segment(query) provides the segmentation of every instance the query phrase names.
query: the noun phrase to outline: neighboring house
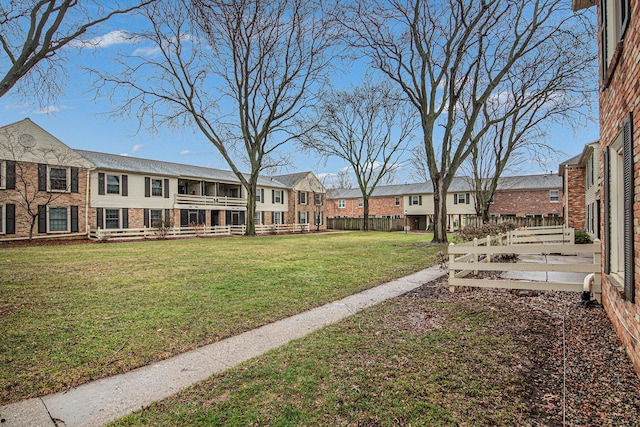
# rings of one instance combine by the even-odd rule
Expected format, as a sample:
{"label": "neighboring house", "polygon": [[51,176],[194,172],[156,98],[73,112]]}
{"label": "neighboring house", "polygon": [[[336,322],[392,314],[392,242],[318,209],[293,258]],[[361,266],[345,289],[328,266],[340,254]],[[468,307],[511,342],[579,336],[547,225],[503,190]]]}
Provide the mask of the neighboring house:
{"label": "neighboring house", "polygon": [[[114,229],[205,226],[209,227],[246,224],[247,191],[231,171],[89,151],[71,149],[29,120],[25,120],[0,128],[0,240],[11,237],[24,238],[28,236],[28,206],[20,202],[22,193],[28,193],[21,199],[28,200],[37,216],[37,234],[57,236],[72,234],[87,235],[91,229]],[[256,225],[290,224],[296,223],[324,225],[324,187],[311,172],[297,174],[259,178],[256,199]],[[25,191],[20,191],[20,182],[24,182]]]}
{"label": "neighboring house", "polygon": [[87,195],[89,170],[93,167],[89,162],[56,138],[28,119],[20,121],[0,128],[0,238],[8,239],[28,237],[33,223],[33,237],[87,234]]}
{"label": "neighboring house", "polygon": [[564,194],[563,205],[565,226],[571,227],[586,231],[592,239],[601,238],[600,215],[600,181],[599,177],[600,167],[600,142],[596,141],[586,145],[582,153],[560,164],[558,175],[562,177]]}
{"label": "neighboring house", "polygon": [[[640,1],[620,0],[601,0],[598,5],[599,28],[600,90],[600,123],[601,205],[603,257],[602,300],[608,314],[638,373],[640,374],[640,290],[640,267],[638,269],[640,244],[640,204],[638,200],[638,190],[640,186],[640,145],[638,141],[640,123],[640,68],[637,63],[640,56]],[[594,1],[573,0],[574,10],[592,6]]]}
{"label": "neighboring house", "polygon": [[288,202],[289,200],[288,211],[294,220],[293,222],[300,224],[310,224],[317,230],[326,230],[324,206],[326,198],[326,191],[324,187],[317,177],[311,172],[303,172],[285,175],[274,176],[273,179],[283,184],[289,191]]}
{"label": "neighboring house", "polygon": [[[552,174],[543,174],[514,177],[504,177],[500,179],[498,188],[489,212],[494,216],[515,216],[519,217],[532,216],[562,216],[561,200],[562,196],[562,185],[560,177]],[[418,230],[428,229],[433,221],[434,207],[432,182],[425,183],[382,186],[376,187],[369,201],[369,213],[371,217],[405,218],[411,229]],[[469,179],[460,177],[452,181],[447,196],[447,223],[450,230],[457,229],[465,226],[469,218],[476,216],[475,205],[475,196]],[[327,205],[326,212],[329,217],[362,217],[363,213],[361,193],[359,189],[332,189],[327,191]]]}

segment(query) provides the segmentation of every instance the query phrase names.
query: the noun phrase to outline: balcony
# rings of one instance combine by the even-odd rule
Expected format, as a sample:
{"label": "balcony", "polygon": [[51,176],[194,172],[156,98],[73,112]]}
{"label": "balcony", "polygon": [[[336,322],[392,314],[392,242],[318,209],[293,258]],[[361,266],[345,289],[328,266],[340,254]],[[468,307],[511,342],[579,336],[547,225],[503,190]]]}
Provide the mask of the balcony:
{"label": "balcony", "polygon": [[174,208],[207,209],[236,210],[244,210],[246,207],[247,199],[222,196],[205,196],[181,194],[175,194]]}

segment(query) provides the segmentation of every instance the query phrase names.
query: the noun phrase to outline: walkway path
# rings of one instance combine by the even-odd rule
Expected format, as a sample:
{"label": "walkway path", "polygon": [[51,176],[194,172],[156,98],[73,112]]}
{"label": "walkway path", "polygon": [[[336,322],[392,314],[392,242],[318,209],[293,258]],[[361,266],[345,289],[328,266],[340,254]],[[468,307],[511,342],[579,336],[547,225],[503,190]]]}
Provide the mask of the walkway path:
{"label": "walkway path", "polygon": [[67,391],[0,407],[0,418],[4,420],[1,427],[36,426],[72,427],[77,426],[101,426],[159,400],[168,397],[193,384],[264,353],[352,315],[359,311],[388,299],[401,295],[445,274],[439,267],[435,266],[306,312],[269,324],[259,328],[130,372],[92,382]]}

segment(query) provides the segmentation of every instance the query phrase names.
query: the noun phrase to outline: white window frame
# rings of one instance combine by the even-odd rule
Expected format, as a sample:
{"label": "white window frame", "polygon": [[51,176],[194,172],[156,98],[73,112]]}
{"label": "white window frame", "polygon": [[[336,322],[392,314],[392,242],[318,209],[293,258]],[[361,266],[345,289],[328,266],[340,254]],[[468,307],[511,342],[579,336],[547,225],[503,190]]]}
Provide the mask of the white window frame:
{"label": "white window frame", "polygon": [[[108,195],[120,195],[122,191],[122,175],[106,174],[105,175],[105,194]],[[109,192],[109,177],[113,177],[117,179],[118,183],[118,191],[116,192]]]}
{"label": "white window frame", "polygon": [[[70,233],[71,217],[71,209],[67,206],[48,206],[47,204],[46,211],[47,216],[46,219],[46,223],[47,233]],[[51,212],[52,208],[53,210],[64,209],[66,212],[66,230],[51,230]]]}
{"label": "white window frame", "polygon": [[623,139],[621,133],[611,145],[610,150],[609,162],[610,166],[610,183],[609,187],[610,209],[610,268],[611,274],[618,276],[621,283],[624,283],[624,185]]}
{"label": "white window frame", "polygon": [[261,189],[256,189],[255,199],[256,203],[261,202]]}
{"label": "white window frame", "polygon": [[[624,39],[623,31],[628,27],[630,10],[630,2],[627,0],[601,0],[601,15],[602,35],[604,39],[601,41],[602,47],[601,58],[603,77],[604,77],[612,63],[617,47],[618,43]],[[623,29],[623,20],[626,13],[626,25]]]}
{"label": "white window frame", "polygon": [[419,195],[411,195],[413,196],[409,196],[410,200],[410,205],[419,205],[420,197]]}
{"label": "white window frame", "polygon": [[[122,210],[119,208],[104,208],[103,213],[103,229],[121,229],[122,227]],[[117,227],[107,227],[107,212],[110,211],[116,211],[118,216],[117,221]]]}
{"label": "white window frame", "polygon": [[338,208],[341,209],[346,208],[346,200],[344,199],[339,199],[338,202]]}
{"label": "white window frame", "polygon": [[401,202],[400,204],[400,197],[395,197],[395,206],[400,206]]}
{"label": "white window frame", "polygon": [[[549,193],[549,201],[552,203],[556,203],[560,202],[560,195],[559,190],[550,190]],[[554,195],[555,192],[555,197]]]}
{"label": "white window frame", "polygon": [[274,225],[278,224],[279,225],[283,224],[283,217],[282,212],[278,211],[274,211],[272,216]]}
{"label": "white window frame", "polygon": [[360,198],[358,200],[358,208],[362,208],[363,206],[363,200],[364,199]]}
{"label": "white window frame", "polygon": [[309,212],[305,211],[299,211],[298,214],[299,218],[298,219],[300,224],[309,224]]}
{"label": "white window frame", "polygon": [[307,192],[303,191],[300,191],[299,193],[299,197],[300,205],[307,205]]}
{"label": "white window frame", "polygon": [[276,204],[282,204],[283,202],[283,191],[281,190],[274,190],[274,198],[273,203]]}
{"label": "white window frame", "polygon": [[164,221],[165,217],[165,210],[163,209],[149,209],[148,212],[149,217],[148,218],[148,223],[151,228],[155,228],[156,226],[154,223],[152,212],[160,212],[160,218],[159,216],[160,221]]}
{"label": "white window frame", "polygon": [[[155,178],[151,177],[150,180],[150,189],[149,189],[151,198],[152,197],[164,197],[164,180],[161,178]],[[160,194],[155,194],[154,191],[154,182],[156,181],[160,182]]]}
{"label": "white window frame", "polygon": [[[47,192],[69,193],[71,190],[71,168],[62,166],[53,166],[47,165]],[[51,189],[51,173],[52,169],[65,170],[66,177],[65,178],[65,189]]]}

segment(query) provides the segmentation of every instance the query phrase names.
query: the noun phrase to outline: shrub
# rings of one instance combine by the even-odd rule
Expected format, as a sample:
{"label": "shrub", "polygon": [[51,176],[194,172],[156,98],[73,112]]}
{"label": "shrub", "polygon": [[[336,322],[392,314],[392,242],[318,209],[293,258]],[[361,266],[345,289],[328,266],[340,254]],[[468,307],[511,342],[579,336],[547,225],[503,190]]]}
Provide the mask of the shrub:
{"label": "shrub", "polygon": [[493,236],[513,230],[519,227],[514,222],[510,221],[506,221],[500,224],[494,224],[488,223],[481,226],[468,226],[461,230],[457,231],[455,235],[460,237],[464,241],[470,241],[476,238],[481,239],[489,235]]}
{"label": "shrub", "polygon": [[592,243],[592,240],[588,233],[584,231],[580,230],[576,230],[575,235],[575,244],[587,244]]}

